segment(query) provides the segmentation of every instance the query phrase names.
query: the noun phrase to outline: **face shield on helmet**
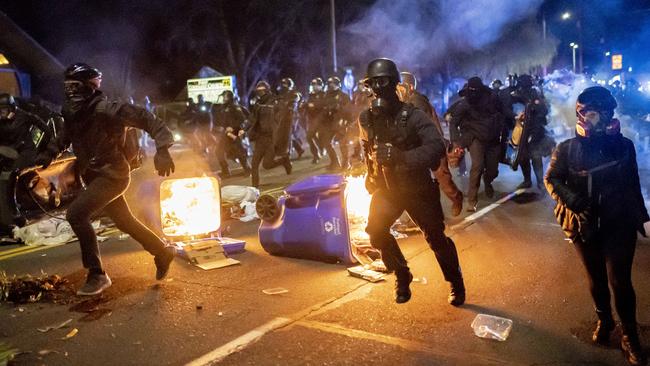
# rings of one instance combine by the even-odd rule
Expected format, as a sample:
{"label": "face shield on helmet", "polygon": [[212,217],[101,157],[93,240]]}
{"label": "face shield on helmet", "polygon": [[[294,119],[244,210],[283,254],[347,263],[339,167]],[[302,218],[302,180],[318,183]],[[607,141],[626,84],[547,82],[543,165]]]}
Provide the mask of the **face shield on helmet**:
{"label": "face shield on helmet", "polygon": [[328,92],[337,91],[341,89],[341,80],[337,77],[330,77],[327,81],[327,90]]}

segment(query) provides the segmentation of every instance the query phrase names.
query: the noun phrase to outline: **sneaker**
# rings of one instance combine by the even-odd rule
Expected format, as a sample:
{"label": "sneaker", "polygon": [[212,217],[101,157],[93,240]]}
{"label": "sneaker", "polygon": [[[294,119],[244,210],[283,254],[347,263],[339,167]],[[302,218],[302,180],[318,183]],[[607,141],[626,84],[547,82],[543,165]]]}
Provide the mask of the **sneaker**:
{"label": "sneaker", "polygon": [[466,293],[465,288],[462,282],[456,285],[452,284],[451,286],[450,293],[448,297],[448,302],[453,306],[459,306],[464,304],[466,297]]}
{"label": "sneaker", "polygon": [[169,271],[170,266],[174,258],[175,254],[175,249],[170,246],[165,247],[165,254],[155,256],[154,260],[156,267],[156,280],[160,280],[164,279],[167,275]]}
{"label": "sneaker", "polygon": [[312,158],[312,159],[311,163],[314,164],[314,165],[319,163],[320,161],[320,159],[316,157]]}
{"label": "sneaker", "polygon": [[77,295],[82,296],[91,296],[99,294],[112,285],[112,281],[107,274],[101,274],[89,273],[87,277],[86,283],[77,291]]}
{"label": "sneaker", "polygon": [[466,210],[468,212],[475,212],[477,211],[477,207],[478,203],[475,201],[470,201],[469,203],[468,201],[468,206]]}

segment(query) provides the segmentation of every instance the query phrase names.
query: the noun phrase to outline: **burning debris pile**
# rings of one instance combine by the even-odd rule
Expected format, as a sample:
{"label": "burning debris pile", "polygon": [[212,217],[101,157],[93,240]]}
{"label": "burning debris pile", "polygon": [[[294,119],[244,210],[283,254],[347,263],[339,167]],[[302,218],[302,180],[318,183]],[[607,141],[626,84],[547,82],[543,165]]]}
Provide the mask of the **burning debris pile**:
{"label": "burning debris pile", "polygon": [[199,178],[175,179],[166,180],[161,184],[160,197],[162,224],[164,234],[169,237],[187,237],[205,235],[216,231],[220,228],[221,213],[219,185],[216,179],[207,177]]}
{"label": "burning debris pile", "polygon": [[0,302],[11,302],[15,304],[19,304],[39,302],[67,303],[66,299],[70,298],[74,295],[74,291],[69,285],[69,281],[57,275],[43,275],[39,277],[35,277],[28,275],[20,277],[13,276],[9,277],[3,271],[0,275]]}

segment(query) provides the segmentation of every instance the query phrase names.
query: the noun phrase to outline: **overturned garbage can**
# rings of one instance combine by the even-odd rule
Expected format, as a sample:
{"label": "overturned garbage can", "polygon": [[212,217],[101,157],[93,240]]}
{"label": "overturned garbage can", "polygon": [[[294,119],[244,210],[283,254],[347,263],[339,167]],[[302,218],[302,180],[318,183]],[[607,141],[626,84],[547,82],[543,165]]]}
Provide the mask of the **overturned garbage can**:
{"label": "overturned garbage can", "polygon": [[258,214],[262,220],[259,230],[259,237],[262,247],[269,253],[273,255],[316,260],[333,263],[338,262],[349,264],[357,262],[350,244],[350,235],[345,200],[346,179],[340,175],[320,175],[311,177],[285,188],[285,194],[276,199],[269,195],[264,195],[259,198],[256,205]]}

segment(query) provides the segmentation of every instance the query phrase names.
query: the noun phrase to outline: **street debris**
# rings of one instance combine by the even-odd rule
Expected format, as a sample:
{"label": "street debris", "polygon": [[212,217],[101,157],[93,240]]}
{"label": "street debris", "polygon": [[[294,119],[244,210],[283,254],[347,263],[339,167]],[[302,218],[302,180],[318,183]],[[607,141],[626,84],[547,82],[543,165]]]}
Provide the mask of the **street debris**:
{"label": "street debris", "polygon": [[68,356],[68,352],[63,352],[56,350],[44,349],[39,351],[36,353],[40,356],[43,356],[51,354],[61,354],[66,357]]}
{"label": "street debris", "polygon": [[17,349],[13,348],[7,344],[5,343],[0,343],[0,366],[8,365],[7,364],[8,362],[12,360],[18,351]]}
{"label": "street debris", "polygon": [[[69,223],[65,220],[57,218],[48,218],[23,227],[15,227],[13,230],[13,237],[16,242],[21,242],[29,246],[52,246],[70,243],[78,241],[72,230]],[[98,242],[104,242],[110,238],[105,235],[112,232],[107,226],[102,224],[99,220],[95,220],[92,224],[93,228],[97,234],[105,234],[97,237]]]}
{"label": "street debris", "polygon": [[64,303],[75,293],[67,280],[57,275],[43,275],[39,277],[28,275],[20,277],[13,276],[9,277],[4,272],[0,272],[0,302],[11,302],[15,304],[32,303],[41,301],[57,303]]}
{"label": "street debris", "polygon": [[201,304],[197,304],[196,306],[196,310],[203,310],[203,305]]}
{"label": "street debris", "polygon": [[269,295],[275,295],[287,293],[289,292],[289,290],[285,288],[279,287],[275,288],[266,289],[262,290],[263,293]]}
{"label": "street debris", "polygon": [[248,222],[259,218],[256,209],[255,204],[260,194],[259,190],[253,187],[247,186],[228,185],[221,188],[221,196],[222,204],[229,207],[230,217],[244,222]]}
{"label": "street debris", "polygon": [[77,328],[73,328],[66,336],[60,339],[65,340],[73,337],[77,335],[78,331],[78,329]]}
{"label": "street debris", "polygon": [[49,326],[42,328],[37,328],[38,331],[44,333],[48,332],[52,330],[55,330],[63,328],[67,326],[71,323],[73,319],[69,319],[61,323]]}
{"label": "street debris", "polygon": [[385,274],[380,272],[365,268],[365,267],[360,265],[360,266],[353,267],[347,268],[347,270],[350,276],[360,278],[373,283],[378,282],[385,280]]}
{"label": "street debris", "polygon": [[416,278],[418,277],[414,278],[413,277],[413,282],[417,283],[421,283],[423,285],[427,285],[428,283],[428,281],[426,277]]}
{"label": "street debris", "polygon": [[474,331],[475,335],[481,338],[492,339],[500,341],[505,341],[509,335],[513,325],[513,321],[510,319],[484,314],[478,314],[470,325]]}

